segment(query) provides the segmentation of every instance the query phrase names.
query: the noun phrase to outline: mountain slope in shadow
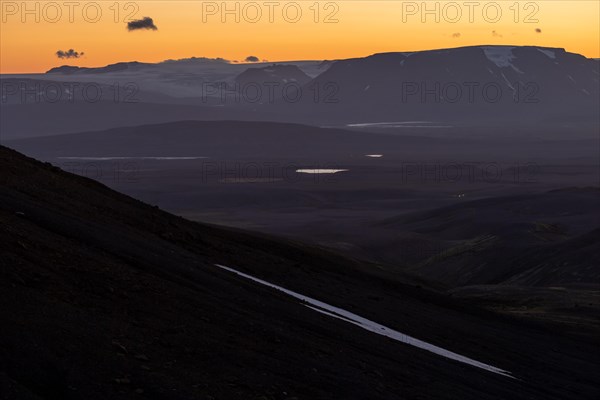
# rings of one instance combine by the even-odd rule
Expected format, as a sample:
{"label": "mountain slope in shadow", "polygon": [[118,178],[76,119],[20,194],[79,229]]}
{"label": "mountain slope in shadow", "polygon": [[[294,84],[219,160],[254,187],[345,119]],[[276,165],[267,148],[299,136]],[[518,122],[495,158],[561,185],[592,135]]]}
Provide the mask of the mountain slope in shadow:
{"label": "mountain slope in shadow", "polygon": [[556,328],[580,335],[597,335],[600,316],[600,302],[598,297],[600,254],[600,215],[597,205],[600,198],[600,190],[596,187],[559,189],[535,194],[498,197],[472,201],[381,221],[378,225],[383,229],[400,231],[404,237],[394,244],[402,247],[413,262],[404,270],[434,280],[449,288],[449,293],[469,300],[493,310],[523,318],[556,323]]}
{"label": "mountain slope in shadow", "polygon": [[[190,222],[110,190],[96,182],[70,174],[0,146],[0,248],[2,252],[0,275],[0,386],[2,399],[128,399],[134,397],[158,399],[410,399],[425,398],[464,399],[530,399],[597,398],[600,382],[597,375],[598,343],[553,333],[544,324],[527,324],[482,310],[434,291],[425,283],[405,275],[395,274],[313,247],[263,236]],[[262,287],[213,266],[217,262],[337,306],[448,349],[511,371],[519,380],[495,375],[374,335],[342,321],[317,313],[279,292]]]}
{"label": "mountain slope in shadow", "polygon": [[[470,46],[465,47],[414,52],[399,52],[375,54],[367,57],[337,61],[328,69],[313,80],[307,88],[318,87],[332,96],[322,98],[320,102],[302,98],[307,115],[326,115],[331,120],[338,119],[347,122],[442,121],[452,123],[482,123],[492,126],[499,124],[506,126],[514,124],[563,124],[569,121],[597,123],[598,96],[600,88],[598,77],[599,62],[561,49],[531,46]],[[300,109],[295,103],[290,108]]]}
{"label": "mountain slope in shadow", "polygon": [[459,286],[479,284],[508,284],[530,286],[600,284],[600,275],[595,267],[600,260],[600,244],[599,238],[600,216],[597,206],[600,196],[600,188],[567,188],[544,193],[491,198],[466,202],[425,212],[381,221],[379,225],[386,228],[423,235],[435,243],[429,257],[414,264],[412,270],[419,274],[451,286]]}

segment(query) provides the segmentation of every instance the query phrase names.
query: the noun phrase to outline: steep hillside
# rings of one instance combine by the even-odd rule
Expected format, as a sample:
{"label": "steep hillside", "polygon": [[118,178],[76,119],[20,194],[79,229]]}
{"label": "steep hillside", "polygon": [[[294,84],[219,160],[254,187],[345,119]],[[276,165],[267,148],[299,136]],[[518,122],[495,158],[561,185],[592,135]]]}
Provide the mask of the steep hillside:
{"label": "steep hillside", "polygon": [[[426,398],[461,399],[532,399],[597,398],[599,387],[597,342],[560,335],[543,324],[527,324],[487,312],[429,289],[425,283],[297,243],[189,222],[110,190],[96,182],[72,175],[0,146],[0,322],[0,397],[7,399],[264,399],[409,399]],[[439,346],[511,372],[517,379],[495,374],[374,334],[348,322],[318,313],[289,296],[214,266],[217,262],[363,316]]]}

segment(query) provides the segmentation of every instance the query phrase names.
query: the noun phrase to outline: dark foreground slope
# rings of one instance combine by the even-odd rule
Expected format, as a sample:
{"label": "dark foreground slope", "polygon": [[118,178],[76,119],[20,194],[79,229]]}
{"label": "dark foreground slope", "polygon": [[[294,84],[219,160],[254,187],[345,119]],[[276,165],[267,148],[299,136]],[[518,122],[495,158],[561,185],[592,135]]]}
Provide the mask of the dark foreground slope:
{"label": "dark foreground slope", "polygon": [[[4,399],[312,399],[577,399],[596,398],[599,390],[597,342],[555,334],[542,324],[530,325],[480,310],[431,290],[424,284],[405,277],[391,277],[379,269],[298,244],[190,222],[110,190],[96,182],[72,175],[0,146],[0,397]],[[440,346],[512,372],[518,379],[512,379],[463,365],[387,339],[317,313],[282,294],[254,284],[212,266],[216,262],[235,267],[278,284],[341,307]]]}

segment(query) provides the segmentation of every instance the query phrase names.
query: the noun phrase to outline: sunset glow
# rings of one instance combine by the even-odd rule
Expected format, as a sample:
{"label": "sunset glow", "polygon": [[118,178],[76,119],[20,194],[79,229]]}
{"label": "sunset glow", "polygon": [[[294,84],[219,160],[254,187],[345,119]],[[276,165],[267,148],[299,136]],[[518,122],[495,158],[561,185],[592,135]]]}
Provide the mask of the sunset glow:
{"label": "sunset glow", "polygon": [[[319,2],[310,1],[256,2],[149,1],[127,2],[100,1],[94,2],[19,2],[1,0],[0,73],[26,73],[43,72],[58,65],[97,66],[124,61],[154,62],[196,56],[242,61],[251,55],[271,61],[308,59],[314,60],[359,57],[381,52],[406,51],[488,44],[531,45],[562,48],[594,58],[600,57],[599,1],[477,2],[447,2],[355,1]],[[156,25],[156,30],[147,29],[127,30],[127,22],[150,16]],[[85,53],[79,57],[58,58],[55,52],[70,50]]]}

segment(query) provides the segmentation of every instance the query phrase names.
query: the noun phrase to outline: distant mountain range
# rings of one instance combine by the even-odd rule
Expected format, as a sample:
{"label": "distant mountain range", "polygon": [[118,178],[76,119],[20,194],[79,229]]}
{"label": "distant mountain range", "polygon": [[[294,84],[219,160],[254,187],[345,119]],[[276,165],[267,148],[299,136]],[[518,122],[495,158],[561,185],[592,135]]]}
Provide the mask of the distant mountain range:
{"label": "distant mountain range", "polygon": [[145,63],[135,62],[122,62],[108,65],[104,67],[82,67],[65,65],[48,70],[46,73],[51,74],[67,74],[84,73],[88,74],[101,73],[106,73],[127,71],[138,70],[145,67],[152,67],[158,64]]}
{"label": "distant mountain range", "polygon": [[331,118],[345,121],[364,122],[425,120],[432,121],[506,123],[510,121],[537,122],[598,121],[599,95],[599,61],[554,48],[505,46],[475,46],[461,48],[418,52],[377,54],[368,57],[338,61],[306,86],[307,92],[321,89],[322,97],[318,100],[303,98],[304,113],[321,113],[325,108]]}
{"label": "distant mountain range", "polygon": [[[583,127],[595,129],[600,124],[598,111],[600,104],[599,61],[557,48],[526,46],[473,46],[452,49],[376,54],[368,57],[333,61],[293,61],[282,63],[235,64],[221,59],[202,59],[172,60],[154,64],[131,62],[112,64],[101,68],[59,67],[39,75],[2,75],[2,82],[26,83],[18,90],[4,91],[2,103],[9,112],[3,114],[2,131],[10,137],[40,135],[37,121],[50,121],[45,128],[49,133],[64,133],[103,128],[190,119],[260,120],[343,126],[348,125],[395,128],[412,121],[438,126],[514,127],[519,126],[563,128]],[[136,104],[115,104],[113,89],[99,102],[80,101],[75,105],[43,99],[33,104],[23,101],[20,93],[30,80],[50,80],[54,82],[89,83],[111,86],[118,85],[121,92],[137,90]],[[233,95],[235,83],[263,88],[260,94]],[[85,122],[93,121],[100,111],[103,121]],[[73,108],[77,108],[77,118],[73,118]],[[157,109],[156,104],[167,105]]]}

